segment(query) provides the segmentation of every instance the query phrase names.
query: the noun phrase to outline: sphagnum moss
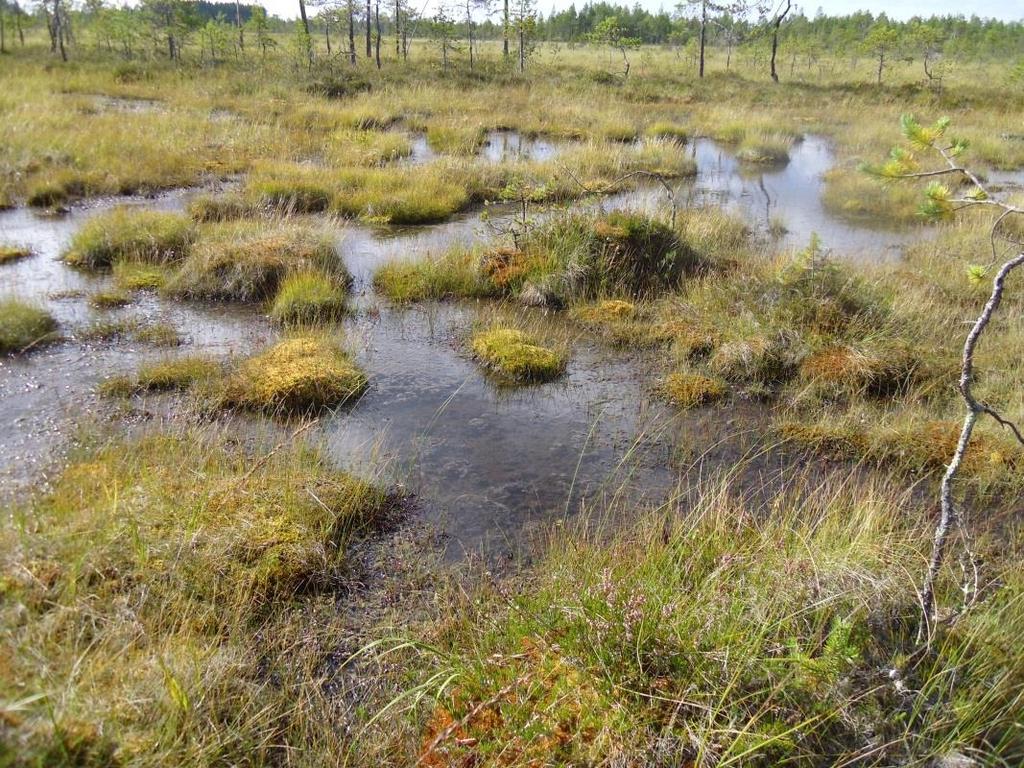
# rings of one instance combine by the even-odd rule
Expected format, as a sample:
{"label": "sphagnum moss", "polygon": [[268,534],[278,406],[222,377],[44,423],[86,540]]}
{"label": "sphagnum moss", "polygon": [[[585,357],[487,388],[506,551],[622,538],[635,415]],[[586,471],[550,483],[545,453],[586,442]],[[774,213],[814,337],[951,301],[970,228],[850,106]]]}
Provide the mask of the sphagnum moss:
{"label": "sphagnum moss", "polygon": [[559,377],[565,370],[566,360],[562,353],[539,345],[534,338],[521,330],[510,328],[494,328],[474,335],[471,341],[471,347],[475,356],[489,369],[503,377],[516,382],[544,382]]}
{"label": "sphagnum moss", "polygon": [[280,341],[265,351],[242,362],[225,384],[221,398],[223,405],[274,413],[302,413],[341,405],[363,393],[368,383],[367,378],[335,340],[325,335],[301,335]]}

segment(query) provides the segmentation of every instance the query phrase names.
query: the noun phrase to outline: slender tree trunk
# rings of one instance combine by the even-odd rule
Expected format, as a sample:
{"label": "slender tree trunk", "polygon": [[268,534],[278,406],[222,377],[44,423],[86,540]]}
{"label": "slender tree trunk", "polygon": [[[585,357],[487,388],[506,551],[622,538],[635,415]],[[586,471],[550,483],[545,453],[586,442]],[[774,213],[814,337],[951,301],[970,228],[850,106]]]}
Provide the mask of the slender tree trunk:
{"label": "slender tree trunk", "polygon": [[370,59],[373,55],[371,35],[372,17],[371,0],[366,0],[365,50],[366,58]]}
{"label": "slender tree trunk", "polygon": [[332,56],[332,48],[330,36],[330,23],[329,19],[325,19],[325,38],[328,57]]}
{"label": "slender tree trunk", "polygon": [[374,9],[375,11],[375,61],[377,69],[381,70],[381,37],[380,4],[380,0],[376,0]]}
{"label": "slender tree trunk", "polygon": [[471,71],[474,67],[473,34],[473,24],[471,12],[471,0],[466,0],[466,13],[467,31],[469,54],[469,63]]}
{"label": "slender tree trunk", "polygon": [[503,21],[503,56],[506,61],[509,57],[509,0],[504,0]]}
{"label": "slender tree trunk", "polygon": [[17,30],[21,47],[24,47],[25,44],[24,39],[24,33],[23,28],[21,22],[21,13],[19,12],[15,14],[15,18]]}
{"label": "slender tree trunk", "polygon": [[400,0],[395,0],[394,11],[395,37],[395,44],[396,60],[401,56],[401,47]]}
{"label": "slender tree trunk", "polygon": [[877,84],[880,86],[882,83],[882,77],[884,65],[884,61],[885,57],[884,53],[880,53],[879,58],[879,63],[877,71]]}
{"label": "slender tree trunk", "polygon": [[778,37],[781,24],[791,8],[791,0],[786,0],[786,7],[781,13],[777,15],[774,21],[770,67],[770,74],[773,82],[778,83],[779,79],[776,67],[776,61],[778,46]]}
{"label": "slender tree trunk", "polygon": [[306,8],[304,0],[299,0],[300,15],[303,26],[304,31],[307,37],[308,37],[310,33],[310,29],[306,11]]}
{"label": "slender tree trunk", "polygon": [[524,25],[521,21],[518,32],[519,51],[518,49],[519,67],[520,74],[525,71],[525,32]]}
{"label": "slender tree trunk", "polygon": [[240,51],[244,52],[244,31],[241,18],[240,5],[240,0],[236,0],[235,4],[236,6],[236,24],[238,32],[238,42]]}
{"label": "slender tree trunk", "polygon": [[348,33],[349,55],[349,60],[353,66],[356,62],[356,56],[354,44],[355,29],[354,8],[354,4],[353,0],[349,0],[348,7]]}
{"label": "slender tree trunk", "polygon": [[705,54],[706,32],[707,10],[706,2],[702,2],[701,7],[701,17],[699,41],[699,77],[703,79],[705,70]]}

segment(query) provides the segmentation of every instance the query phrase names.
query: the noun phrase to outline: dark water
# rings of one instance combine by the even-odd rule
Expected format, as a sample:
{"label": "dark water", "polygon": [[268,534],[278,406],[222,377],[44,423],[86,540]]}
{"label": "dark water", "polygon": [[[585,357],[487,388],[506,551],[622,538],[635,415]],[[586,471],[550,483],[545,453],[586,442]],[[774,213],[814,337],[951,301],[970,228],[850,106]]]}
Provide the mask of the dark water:
{"label": "dark water", "polygon": [[[654,358],[610,349],[581,336],[561,319],[532,310],[466,302],[403,309],[391,307],[372,292],[372,276],[379,265],[394,258],[416,258],[494,235],[477,214],[470,214],[440,225],[382,230],[352,225],[339,227],[339,253],[355,276],[356,310],[344,324],[351,349],[370,378],[371,386],[360,402],[324,420],[323,437],[327,451],[339,465],[359,471],[385,463],[392,480],[406,483],[421,498],[423,509],[449,533],[451,555],[486,544],[498,550],[532,528],[600,497],[619,496],[638,506],[663,501],[684,477],[732,464],[753,447],[766,415],[756,406],[739,404],[729,410],[701,409],[682,414],[666,407],[651,393],[662,372]],[[0,268],[0,295],[15,294],[41,303],[56,315],[66,340],[22,357],[0,359],[0,493],[32,483],[54,460],[82,414],[104,410],[94,393],[97,383],[113,374],[133,371],[142,361],[168,355],[167,351],[123,341],[90,345],[75,338],[94,320],[124,317],[172,323],[187,341],[169,354],[201,353],[227,357],[256,350],[279,335],[257,307],[185,304],[142,294],[132,305],[112,312],[89,309],[85,297],[55,298],[56,293],[95,291],[109,279],[77,273],[56,260],[74,231],[92,215],[117,203],[179,211],[192,193],[180,192],[152,199],[105,200],[53,219],[22,209],[0,214],[0,239],[32,246],[35,256]],[[907,237],[859,227],[831,217],[820,206],[820,175],[832,162],[826,143],[810,139],[798,145],[789,165],[748,177],[726,153],[707,141],[695,144],[699,178],[681,188],[696,202],[740,207],[757,223],[781,215],[797,245],[816,230],[831,247],[878,248]],[[506,313],[564,339],[572,352],[567,374],[555,383],[513,390],[496,385],[467,355],[464,341],[473,329]],[[661,206],[655,190],[642,190],[605,201],[606,206]],[[751,464],[754,482],[782,471],[778,458],[762,457]],[[519,152],[514,141],[493,152]]]}

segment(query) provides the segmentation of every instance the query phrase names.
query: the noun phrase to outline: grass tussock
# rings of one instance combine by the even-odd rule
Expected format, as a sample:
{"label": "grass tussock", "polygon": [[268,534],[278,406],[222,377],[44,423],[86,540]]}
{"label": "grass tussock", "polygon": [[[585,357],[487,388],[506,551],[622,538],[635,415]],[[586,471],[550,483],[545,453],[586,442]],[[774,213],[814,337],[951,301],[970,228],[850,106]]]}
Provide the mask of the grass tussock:
{"label": "grass tussock", "polygon": [[740,162],[764,165],[788,163],[790,151],[794,142],[793,137],[784,133],[772,132],[747,133],[738,146],[736,155]]}
{"label": "grass tussock", "polygon": [[367,378],[335,340],[322,335],[301,335],[280,341],[267,350],[240,363],[224,384],[220,397],[221,406],[287,414],[305,413],[338,406],[358,397],[367,387]]}
{"label": "grass tussock", "polygon": [[0,698],[7,702],[0,723],[2,754],[15,765],[274,765],[293,747],[324,755],[340,753],[339,741],[320,728],[329,699],[322,694],[321,665],[341,625],[334,620],[346,581],[349,543],[361,530],[372,529],[391,505],[385,493],[329,466],[315,450],[289,443],[269,452],[247,452],[221,434],[185,431],[112,441],[80,453],[45,492],[27,502],[3,533],[4,578],[0,579],[3,674],[0,678]]}
{"label": "grass tussock", "polygon": [[471,341],[471,348],[475,357],[489,370],[510,381],[525,383],[541,383],[557,378],[565,371],[566,359],[563,353],[540,345],[535,338],[523,331],[511,328],[494,328],[474,335]]}
{"label": "grass tussock", "polygon": [[[907,514],[906,498],[890,485],[840,482],[796,484],[756,510],[751,499],[715,482],[674,508],[610,536],[556,532],[531,580],[511,594],[507,587],[454,599],[453,618],[425,635],[411,663],[420,671],[413,679],[433,695],[408,697],[410,760],[429,765],[508,766],[614,764],[775,765],[932,764],[951,753],[972,754],[985,761],[1017,763],[1024,755],[1017,705],[1024,690],[1017,633],[1024,630],[1024,573],[1016,562],[999,568],[998,586],[962,621],[941,627],[930,648],[912,656],[920,613],[913,576],[923,569],[929,539],[920,516]],[[955,600],[955,578],[941,583]]]}
{"label": "grass tussock", "polygon": [[417,260],[396,260],[382,265],[374,275],[374,286],[392,301],[401,303],[458,298],[488,298],[500,296],[500,290],[482,269],[480,256],[475,251],[459,248],[440,255]]}
{"label": "grass tussock", "polygon": [[16,354],[27,350],[52,338],[57,327],[57,322],[49,312],[34,304],[16,297],[0,297],[0,355]]}
{"label": "grass tussock", "polygon": [[64,257],[66,262],[73,266],[91,269],[109,268],[118,261],[136,261],[154,264],[165,264],[179,261],[186,256],[195,237],[193,226],[187,217],[178,214],[122,207],[92,217],[76,232]]}
{"label": "grass tussock", "polygon": [[196,385],[215,380],[221,372],[220,362],[204,356],[191,355],[182,357],[176,357],[143,364],[134,376],[119,376],[111,378],[101,384],[100,391],[103,395],[126,397],[135,394],[186,390]]}
{"label": "grass tussock", "polygon": [[712,404],[724,399],[728,391],[723,381],[698,374],[677,372],[668,375],[661,386],[661,390],[670,401],[680,407],[686,409]]}
{"label": "grass tussock", "polygon": [[839,165],[824,175],[825,184],[821,201],[830,210],[854,219],[860,219],[890,225],[919,223],[924,222],[919,213],[920,203],[920,191],[909,184],[884,183],[854,169]]}
{"label": "grass tussock", "polygon": [[32,255],[31,249],[25,246],[10,244],[0,244],[0,265],[11,263],[28,257]]}
{"label": "grass tussock", "polygon": [[646,132],[649,137],[669,140],[681,143],[686,143],[690,137],[690,132],[688,128],[677,123],[669,122],[657,122],[649,125]]}
{"label": "grass tussock", "polygon": [[88,301],[89,305],[96,309],[114,309],[126,306],[131,302],[131,296],[127,291],[119,287],[104,289],[94,292],[89,296]]}
{"label": "grass tussock", "polygon": [[244,218],[254,214],[254,204],[245,196],[238,193],[227,193],[214,195],[201,195],[194,198],[189,202],[187,210],[190,217],[197,222],[202,223],[230,221]]}
{"label": "grass tussock", "polygon": [[[911,474],[938,477],[944,472],[955,450],[960,433],[961,423],[955,419],[933,418],[926,413],[912,412],[884,421],[879,413],[864,412],[817,420],[811,423],[782,418],[776,428],[779,437],[789,444],[834,458],[864,461],[882,467],[892,467]],[[972,482],[975,488],[989,491],[1021,487],[1020,471],[1024,464],[1024,450],[1006,433],[987,427],[976,431],[961,466],[961,474]]]}
{"label": "grass tussock", "polygon": [[475,250],[462,248],[414,262],[396,262],[385,265],[378,273],[377,286],[393,300],[408,301],[454,297],[515,297],[525,304],[555,307],[614,294],[641,299],[678,288],[685,277],[703,271],[709,263],[703,241],[689,239],[689,231],[676,232],[659,219],[633,212],[614,212],[602,215],[565,214],[542,225],[524,237],[519,247],[497,246]]}
{"label": "grass tussock", "polygon": [[329,322],[339,318],[346,312],[346,294],[344,285],[331,276],[317,272],[299,272],[288,276],[283,280],[270,308],[270,315],[276,321],[283,324],[315,324]]}
{"label": "grass tussock", "polygon": [[310,270],[319,270],[334,276],[343,284],[348,282],[347,272],[336,251],[333,236],[329,230],[288,222],[264,222],[240,221],[205,225],[198,241],[188,258],[166,285],[166,290],[173,295],[189,298],[250,302],[271,300],[289,275]]}

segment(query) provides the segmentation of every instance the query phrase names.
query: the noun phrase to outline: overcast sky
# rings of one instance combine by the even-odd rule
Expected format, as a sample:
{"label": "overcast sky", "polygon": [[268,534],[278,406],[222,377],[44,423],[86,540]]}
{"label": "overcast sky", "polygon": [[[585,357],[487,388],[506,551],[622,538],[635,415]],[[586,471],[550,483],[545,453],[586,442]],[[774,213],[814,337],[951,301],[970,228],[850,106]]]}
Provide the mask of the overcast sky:
{"label": "overcast sky", "polygon": [[[843,15],[860,10],[867,10],[877,14],[884,11],[890,18],[905,19],[917,15],[949,15],[958,14],[997,18],[1005,20],[1024,20],[1024,0],[972,0],[968,2],[948,0],[864,0],[819,0],[799,5],[806,15],[813,16],[819,6],[829,15]],[[289,18],[298,17],[298,0],[261,0],[271,14]],[[554,8],[559,10],[568,7],[574,0],[537,0],[538,8],[545,16]],[[675,0],[639,0],[640,5],[653,11],[663,8],[670,10],[675,6]],[[412,0],[413,7],[430,9],[437,0]],[[635,0],[608,0],[622,4],[632,5]],[[585,0],[576,0],[577,9],[585,4]]]}

